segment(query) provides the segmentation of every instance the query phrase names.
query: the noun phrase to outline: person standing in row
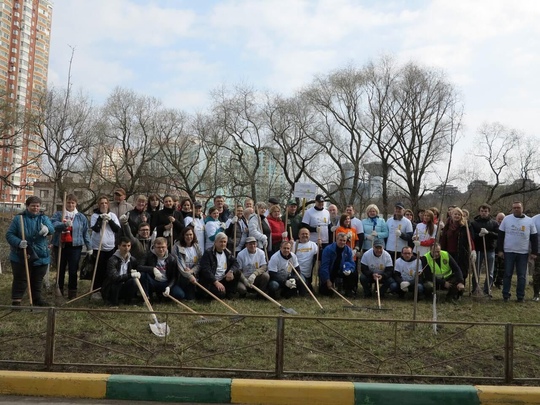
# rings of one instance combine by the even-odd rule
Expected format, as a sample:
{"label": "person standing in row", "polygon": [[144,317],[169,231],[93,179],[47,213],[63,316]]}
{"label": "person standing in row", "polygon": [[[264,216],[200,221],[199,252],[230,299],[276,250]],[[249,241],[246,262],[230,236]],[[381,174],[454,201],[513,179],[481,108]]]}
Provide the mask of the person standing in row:
{"label": "person standing in row", "polygon": [[517,275],[517,285],[516,290],[517,302],[523,302],[525,295],[527,265],[529,258],[535,260],[538,253],[538,236],[536,227],[532,219],[523,213],[523,206],[521,202],[517,201],[512,204],[512,214],[505,217],[499,227],[498,239],[497,244],[499,257],[504,258],[505,271],[503,282],[503,289],[502,293],[504,301],[508,301],[511,296],[510,290],[511,286],[511,282],[515,267]]}
{"label": "person standing in row", "polygon": [[321,239],[320,243],[322,249],[328,245],[329,241],[329,231],[328,226],[330,222],[330,214],[328,210],[324,208],[324,204],[325,200],[323,195],[320,194],[315,197],[315,205],[307,210],[306,211],[303,217],[301,227],[309,228],[310,234],[310,240],[316,243],[319,243],[319,238]]}
{"label": "person standing in row", "polygon": [[89,224],[86,216],[77,210],[77,197],[73,194],[66,195],[66,204],[65,211],[58,211],[52,216],[51,221],[55,231],[52,241],[57,257],[59,253],[59,246],[62,245],[60,264],[58,271],[58,284],[61,294],[64,295],[64,289],[65,271],[67,266],[69,275],[68,286],[68,299],[73,299],[77,297],[78,279],[78,270],[83,246],[86,246],[87,254],[92,254],[92,248],[89,235]]}
{"label": "person standing in row", "polygon": [[[10,246],[10,260],[13,274],[12,289],[12,306],[20,306],[23,296],[29,284],[33,304],[37,306],[50,306],[42,299],[41,294],[42,283],[50,261],[47,236],[55,231],[49,218],[40,212],[41,204],[40,197],[32,196],[25,201],[26,209],[14,217],[6,233],[6,239]],[[27,280],[24,254],[27,256],[30,280]]]}

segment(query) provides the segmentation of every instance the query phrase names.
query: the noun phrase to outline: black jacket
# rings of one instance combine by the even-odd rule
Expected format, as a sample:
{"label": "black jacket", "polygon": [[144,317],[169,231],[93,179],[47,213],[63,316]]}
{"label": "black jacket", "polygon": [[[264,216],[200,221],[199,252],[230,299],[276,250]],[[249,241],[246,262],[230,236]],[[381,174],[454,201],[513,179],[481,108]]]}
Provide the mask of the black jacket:
{"label": "black jacket", "polygon": [[[199,279],[202,284],[213,284],[216,280],[215,276],[218,264],[217,259],[214,248],[210,248],[205,251],[200,261]],[[228,250],[224,250],[226,257],[227,265],[227,269],[226,273],[231,272],[240,272],[239,264],[234,256]]]}

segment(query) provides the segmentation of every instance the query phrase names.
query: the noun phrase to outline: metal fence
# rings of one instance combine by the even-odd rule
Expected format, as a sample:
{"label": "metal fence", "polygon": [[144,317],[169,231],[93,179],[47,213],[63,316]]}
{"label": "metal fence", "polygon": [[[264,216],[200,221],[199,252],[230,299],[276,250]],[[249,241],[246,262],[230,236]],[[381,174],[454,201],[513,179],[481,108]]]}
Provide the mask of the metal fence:
{"label": "metal fence", "polygon": [[504,384],[517,383],[537,384],[540,380],[540,367],[539,356],[534,337],[538,335],[540,324],[481,323],[477,322],[439,322],[425,321],[319,317],[246,315],[239,319],[213,313],[196,315],[182,312],[156,312],[160,321],[168,324],[172,332],[167,337],[160,338],[150,333],[148,311],[130,310],[54,308],[27,308],[17,311],[5,306],[0,308],[0,362],[6,369],[40,369],[52,371],[156,373],[166,375],[227,375],[275,378],[299,377],[313,379],[359,379],[401,381],[407,380]]}

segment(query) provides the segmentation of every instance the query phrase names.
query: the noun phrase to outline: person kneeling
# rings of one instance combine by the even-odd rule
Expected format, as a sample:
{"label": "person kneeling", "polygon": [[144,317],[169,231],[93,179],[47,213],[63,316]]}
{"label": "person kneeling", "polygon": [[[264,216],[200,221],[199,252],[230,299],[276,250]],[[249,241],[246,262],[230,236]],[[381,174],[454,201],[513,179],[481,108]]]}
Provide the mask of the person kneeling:
{"label": "person kneeling", "polygon": [[357,293],[358,275],[353,257],[353,250],[347,244],[347,234],[339,232],[336,236],[336,241],[325,248],[322,252],[322,256],[321,265],[319,271],[319,292],[323,295],[333,295],[332,290],[334,283],[342,285],[346,296],[351,297]]}
{"label": "person kneeling", "polygon": [[112,306],[118,306],[121,299],[128,306],[136,296],[138,289],[135,278],[140,278],[141,274],[136,270],[137,266],[137,260],[130,254],[131,242],[128,237],[120,237],[117,251],[111,256],[107,262],[107,268],[106,277],[102,286],[102,298]]}
{"label": "person kneeling", "polygon": [[213,247],[205,251],[201,259],[200,264],[199,276],[201,285],[220,298],[231,298],[237,291],[238,280],[244,282],[245,277],[243,277],[236,259],[226,247],[228,239],[225,233],[219,232],[215,237]]}
{"label": "person kneeling", "polygon": [[179,273],[176,258],[168,253],[167,243],[167,239],[163,237],[159,237],[155,239],[153,250],[147,253],[143,266],[138,266],[141,273],[141,280],[144,289],[148,297],[151,298],[155,292],[156,299],[161,300],[166,289],[169,288],[168,293],[177,300],[181,300],[185,298],[185,292],[179,282]]}
{"label": "person kneeling", "polygon": [[426,269],[423,271],[425,299],[431,299],[433,291],[433,275],[435,275],[436,290],[447,290],[447,300],[455,300],[460,298],[465,288],[462,273],[456,261],[450,255],[447,251],[441,250],[440,244],[435,243],[427,254],[422,257],[422,268]]}
{"label": "person kneeling", "polygon": [[282,241],[279,252],[278,252],[271,257],[268,264],[268,272],[270,276],[270,281],[268,284],[269,295],[275,298],[279,292],[282,298],[289,298],[298,294],[298,289],[301,283],[296,273],[293,272],[292,267],[296,269],[298,274],[300,274],[300,267],[296,255],[291,252],[291,242],[287,241]]}

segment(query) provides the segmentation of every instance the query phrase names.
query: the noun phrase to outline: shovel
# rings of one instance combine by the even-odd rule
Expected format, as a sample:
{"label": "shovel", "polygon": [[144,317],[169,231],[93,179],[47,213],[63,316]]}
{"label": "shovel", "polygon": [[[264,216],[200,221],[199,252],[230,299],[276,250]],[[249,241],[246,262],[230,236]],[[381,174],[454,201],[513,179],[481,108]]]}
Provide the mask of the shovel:
{"label": "shovel", "polygon": [[[199,314],[197,312],[187,305],[183,303],[169,294],[166,293],[166,292],[162,292],[165,297],[169,298],[174,302],[186,309],[190,312],[195,314]],[[210,323],[218,322],[221,320],[217,319],[208,319],[201,315],[198,316],[201,318],[193,323],[197,324]]]}
{"label": "shovel", "polygon": [[159,337],[164,337],[170,334],[170,327],[165,323],[159,323],[157,318],[145,292],[138,278],[134,278],[138,288],[150,313],[154,323],[149,324],[150,329],[152,333]]}
{"label": "shovel", "polygon": [[263,291],[257,287],[253,284],[251,284],[251,288],[252,288],[258,293],[271,302],[278,306],[283,312],[288,314],[291,315],[297,315],[297,313],[294,309],[285,307],[277,301],[275,300]]}

